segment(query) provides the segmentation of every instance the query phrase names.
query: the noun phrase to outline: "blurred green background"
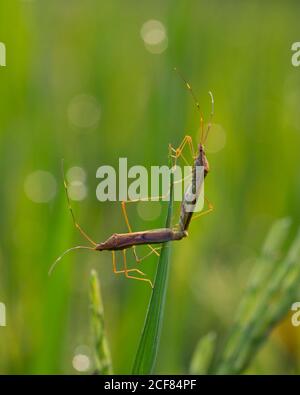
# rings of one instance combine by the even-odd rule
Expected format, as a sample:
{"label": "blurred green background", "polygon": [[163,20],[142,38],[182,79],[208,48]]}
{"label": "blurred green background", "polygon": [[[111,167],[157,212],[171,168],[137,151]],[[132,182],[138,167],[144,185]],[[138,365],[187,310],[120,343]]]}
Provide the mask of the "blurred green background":
{"label": "blurred green background", "polygon": [[[273,220],[283,216],[291,216],[295,225],[299,223],[300,178],[298,172],[300,137],[300,69],[291,65],[291,44],[299,39],[299,3],[295,1],[159,1],[145,2],[133,1],[75,0],[31,1],[0,0],[0,41],[6,44],[7,67],[0,67],[0,228],[0,301],[7,305],[7,327],[0,327],[0,373],[77,373],[75,354],[91,354],[88,290],[88,277],[92,267],[98,271],[102,286],[107,330],[115,372],[130,373],[151,290],[143,282],[131,281],[112,274],[110,253],[76,252],[65,258],[49,278],[48,271],[51,264],[62,251],[74,245],[85,243],[73,227],[65,199],[60,168],[61,157],[65,159],[66,168],[81,167],[68,173],[72,186],[73,205],[80,223],[95,240],[102,241],[112,233],[126,231],[119,203],[99,203],[96,198],[96,169],[104,164],[117,166],[119,157],[127,157],[130,165],[140,164],[146,166],[167,164],[168,143],[178,146],[186,132],[197,138],[198,117],[192,100],[172,69],[177,65],[191,83],[207,116],[210,110],[208,89],[215,95],[215,124],[207,142],[207,154],[211,168],[206,184],[206,195],[216,208],[214,212],[192,223],[189,238],[174,244],[165,318],[156,373],[185,373],[198,339],[213,329],[224,339],[231,324],[255,257]],[[285,321],[274,331],[250,368],[251,373],[300,373],[300,329],[293,327],[288,316]],[[154,209],[151,221],[144,216],[151,211],[140,206],[130,206],[129,213],[133,230],[164,226],[166,205],[161,205],[161,211]],[[140,266],[152,278],[158,261],[152,256]]]}

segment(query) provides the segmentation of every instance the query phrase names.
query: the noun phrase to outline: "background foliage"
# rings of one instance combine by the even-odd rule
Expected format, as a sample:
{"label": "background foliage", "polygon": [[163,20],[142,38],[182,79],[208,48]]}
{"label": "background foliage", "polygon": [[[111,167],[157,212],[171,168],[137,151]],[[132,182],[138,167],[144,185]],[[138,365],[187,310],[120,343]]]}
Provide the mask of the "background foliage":
{"label": "background foliage", "polygon": [[[168,143],[178,145],[186,132],[197,137],[198,118],[191,100],[172,68],[177,65],[188,78],[198,95],[205,114],[209,114],[208,89],[215,95],[215,124],[207,145],[211,171],[206,182],[206,194],[215,206],[215,212],[192,223],[189,238],[173,246],[165,317],[157,368],[158,373],[183,373],[189,371],[190,361],[199,339],[211,331],[218,333],[217,348],[225,339],[244,291],[249,274],[268,230],[275,218],[292,217],[291,240],[299,222],[300,179],[298,173],[300,134],[299,101],[300,70],[291,65],[291,44],[299,39],[299,4],[294,1],[162,1],[142,2],[134,1],[64,0],[42,1],[0,0],[0,39],[7,47],[7,68],[0,67],[0,235],[0,301],[6,303],[8,327],[0,328],[0,373],[75,373],[72,363],[75,354],[92,354],[88,304],[89,274],[92,268],[96,269],[101,280],[107,332],[115,373],[130,373],[150,293],[143,282],[130,281],[112,274],[110,254],[81,251],[65,258],[49,278],[47,272],[52,262],[64,249],[83,242],[72,226],[65,199],[60,172],[60,158],[65,158],[66,167],[81,166],[86,172],[87,199],[74,203],[76,214],[93,238],[100,241],[112,233],[127,231],[118,203],[99,203],[96,199],[96,169],[103,164],[117,165],[119,157],[129,157],[129,165],[139,164],[147,166],[167,164]],[[299,373],[300,351],[300,329],[293,327],[288,313],[285,319],[273,332],[251,365],[250,371],[260,373]],[[140,33],[143,24],[152,19],[159,20],[166,29],[168,48],[155,55],[145,46]],[[48,203],[37,203],[30,197],[43,195],[49,185],[29,183],[28,177],[38,170],[48,171],[55,178],[57,189]],[[161,215],[147,222],[136,207],[130,207],[129,213],[134,230],[163,226],[167,206],[163,205]],[[154,257],[143,263],[142,270],[153,276],[157,261]],[[76,107],[78,94],[89,100],[87,106]]]}

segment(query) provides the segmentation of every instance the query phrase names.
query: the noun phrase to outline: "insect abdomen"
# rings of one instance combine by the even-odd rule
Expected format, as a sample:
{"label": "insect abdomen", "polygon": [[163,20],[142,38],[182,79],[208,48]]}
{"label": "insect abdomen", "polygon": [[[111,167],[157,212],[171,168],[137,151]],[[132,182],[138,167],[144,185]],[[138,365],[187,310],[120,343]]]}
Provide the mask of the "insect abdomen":
{"label": "insect abdomen", "polygon": [[173,229],[165,228],[148,231],[119,234],[114,234],[110,237],[104,242],[99,244],[96,248],[96,250],[122,250],[130,247],[136,245],[154,244],[158,244],[174,240],[180,240],[187,235],[184,233],[171,230]]}

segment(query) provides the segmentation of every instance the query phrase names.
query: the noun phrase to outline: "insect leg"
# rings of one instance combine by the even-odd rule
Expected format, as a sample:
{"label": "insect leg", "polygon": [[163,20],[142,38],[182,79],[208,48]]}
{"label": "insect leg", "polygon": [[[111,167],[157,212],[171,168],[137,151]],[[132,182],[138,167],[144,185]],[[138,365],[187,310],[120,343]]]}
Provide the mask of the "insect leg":
{"label": "insect leg", "polygon": [[[125,220],[127,227],[129,232],[132,233],[132,229],[130,225],[126,208],[126,203],[127,202],[123,201],[121,203],[122,210]],[[135,258],[138,263],[142,261],[141,260],[145,258],[139,258],[136,251],[136,247],[134,246],[131,248],[133,249],[133,253]],[[154,248],[149,244],[147,245],[151,252],[151,253],[155,253],[158,257],[159,256],[159,252],[158,254],[157,249]],[[134,202],[132,201],[127,201],[130,202]],[[146,255],[149,256],[149,255],[150,254]]]}
{"label": "insect leg", "polygon": [[146,259],[154,253],[158,256],[160,256],[160,255],[157,251],[161,249],[163,247],[157,247],[155,248],[154,248],[145,255],[141,257],[138,257],[137,263],[139,263]]}
{"label": "insect leg", "polygon": [[[130,224],[126,207],[126,203],[135,203],[141,201],[149,201],[149,197],[144,199],[142,198],[140,199],[124,201],[121,202],[122,211],[128,231],[132,234],[132,228]],[[161,249],[161,247],[154,248],[149,244],[147,245],[150,250],[150,252],[144,256],[143,257],[139,257],[137,253],[136,248],[134,245],[132,248],[133,252],[136,262],[139,263],[154,253],[158,256],[160,256],[159,252],[157,251]],[[152,197],[152,199],[163,199],[167,197],[170,193],[170,189],[165,195]],[[173,183],[179,183],[192,176],[190,175],[189,175],[179,180],[177,180]]]}
{"label": "insect leg", "polygon": [[192,219],[193,220],[194,220],[213,211],[214,209],[213,204],[209,202],[207,198],[205,198],[205,199],[208,204],[208,208],[206,210],[202,211],[198,214],[193,216]]}
{"label": "insect leg", "polygon": [[175,161],[174,166],[176,165],[176,162],[179,157],[183,157],[182,158],[187,165],[189,165],[189,163],[188,161],[183,154],[183,151],[186,145],[188,145],[191,155],[193,159],[194,160],[196,156],[196,152],[194,148],[193,141],[191,137],[192,136],[186,135],[183,139],[181,143],[178,147],[179,148],[175,148],[171,145],[169,145],[170,155],[174,160]]}
{"label": "insect leg", "polygon": [[[116,264],[116,258],[115,251],[112,251],[112,258],[113,272],[116,274],[123,274],[125,273],[125,269],[121,270],[118,270]],[[137,269],[133,268],[135,269],[128,269],[127,272],[136,272],[142,275],[146,275],[141,270]]]}
{"label": "insect leg", "polygon": [[134,279],[136,280],[148,282],[150,285],[152,289],[153,287],[153,285],[150,279],[137,277],[135,276],[130,276],[132,275],[128,274],[130,270],[130,268],[128,271],[127,267],[126,250],[126,249],[123,250],[124,268],[126,278]]}

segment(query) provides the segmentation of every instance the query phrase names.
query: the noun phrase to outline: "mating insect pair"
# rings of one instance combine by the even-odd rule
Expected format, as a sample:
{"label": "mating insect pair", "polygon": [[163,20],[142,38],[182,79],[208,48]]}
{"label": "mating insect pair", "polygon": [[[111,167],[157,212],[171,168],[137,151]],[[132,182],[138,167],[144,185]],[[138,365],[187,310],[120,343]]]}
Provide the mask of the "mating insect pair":
{"label": "mating insect pair", "polygon": [[[153,289],[153,285],[150,279],[143,277],[145,274],[137,268],[128,268],[126,251],[131,247],[137,264],[154,253],[158,256],[160,247],[151,246],[171,241],[180,240],[188,236],[188,230],[191,220],[201,216],[213,210],[212,204],[208,203],[208,209],[194,216],[194,210],[187,210],[187,205],[191,204],[196,205],[203,187],[204,179],[209,171],[209,165],[205,154],[204,145],[211,127],[211,123],[214,111],[214,100],[211,92],[209,92],[212,107],[209,121],[205,129],[204,125],[204,121],[198,101],[189,83],[179,74],[192,96],[197,108],[200,113],[200,129],[201,133],[200,140],[197,149],[194,148],[193,141],[191,137],[187,135],[177,149],[169,145],[169,154],[173,162],[173,167],[175,167],[179,156],[186,160],[182,152],[186,146],[189,148],[193,161],[191,177],[191,182],[184,194],[181,204],[178,224],[172,228],[164,228],[133,232],[129,222],[126,207],[126,202],[121,203],[123,213],[128,230],[128,233],[115,233],[103,242],[97,243],[91,239],[78,223],[75,217],[70,201],[67,184],[64,176],[64,184],[69,208],[75,226],[86,240],[90,243],[90,246],[79,246],[73,247],[67,250],[55,261],[50,270],[50,273],[54,267],[63,256],[71,251],[78,249],[87,249],[97,251],[111,251],[112,257],[113,272],[116,274],[123,274],[127,278],[148,282]],[[144,257],[139,258],[136,250],[136,246],[145,245],[151,250]],[[123,259],[123,268],[118,271],[116,261],[116,251],[122,251]],[[200,183],[198,179],[196,169],[200,167],[204,169],[204,177]],[[190,198],[192,195],[192,202]]]}

